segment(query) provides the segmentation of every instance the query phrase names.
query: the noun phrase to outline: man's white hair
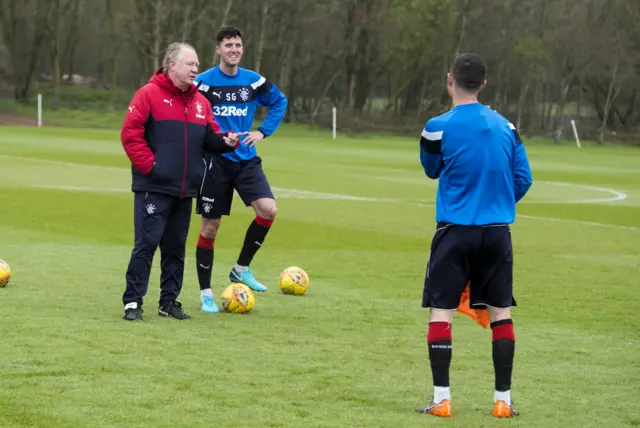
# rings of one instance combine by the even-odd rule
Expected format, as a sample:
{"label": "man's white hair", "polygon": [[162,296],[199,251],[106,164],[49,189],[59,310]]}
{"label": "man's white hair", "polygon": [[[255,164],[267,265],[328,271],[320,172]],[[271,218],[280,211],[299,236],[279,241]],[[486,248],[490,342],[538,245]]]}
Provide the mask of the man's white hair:
{"label": "man's white hair", "polygon": [[189,49],[195,52],[194,47],[187,43],[180,42],[182,43],[175,42],[170,44],[167,48],[162,64],[163,68],[163,73],[167,75],[169,68],[169,63],[178,61],[181,53],[183,49]]}

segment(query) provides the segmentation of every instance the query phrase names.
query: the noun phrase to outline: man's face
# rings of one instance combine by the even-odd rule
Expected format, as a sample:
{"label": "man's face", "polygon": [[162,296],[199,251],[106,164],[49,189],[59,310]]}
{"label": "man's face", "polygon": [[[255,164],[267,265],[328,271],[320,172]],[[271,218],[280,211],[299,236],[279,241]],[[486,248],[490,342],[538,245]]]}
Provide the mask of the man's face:
{"label": "man's face", "polygon": [[172,70],[178,84],[184,88],[190,87],[188,85],[193,85],[195,77],[197,76],[199,64],[196,52],[187,48],[183,48],[178,56],[178,60],[171,64],[170,70]]}
{"label": "man's face", "polygon": [[237,37],[223,39],[216,48],[216,52],[220,57],[223,62],[228,66],[237,66],[240,62],[243,52],[243,48],[242,39],[238,37]]}

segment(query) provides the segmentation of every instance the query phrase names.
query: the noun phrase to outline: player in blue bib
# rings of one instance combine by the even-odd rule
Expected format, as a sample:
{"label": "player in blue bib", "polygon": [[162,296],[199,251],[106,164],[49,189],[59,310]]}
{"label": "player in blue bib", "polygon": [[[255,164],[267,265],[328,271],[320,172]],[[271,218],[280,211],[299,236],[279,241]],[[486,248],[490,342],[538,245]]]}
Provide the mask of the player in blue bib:
{"label": "player in blue bib", "polygon": [[[243,52],[242,33],[234,27],[224,27],[218,32],[216,51],[220,58],[220,64],[198,75],[195,80],[199,90],[211,103],[215,120],[224,132],[228,131],[241,134],[241,144],[235,151],[218,156],[205,155],[204,161],[205,173],[197,201],[196,212],[202,216],[202,225],[196,251],[197,270],[201,293],[201,308],[203,312],[214,313],[219,311],[214,301],[210,283],[214,257],[214,242],[223,215],[230,215],[234,190],[236,190],[246,206],[251,206],[257,215],[248,228],[236,265],[232,269],[229,276],[230,282],[243,283],[256,291],[266,291],[267,287],[256,280],[249,266],[253,258],[263,243],[277,214],[276,201],[262,167],[262,160],[257,154],[255,144],[273,134],[283,119],[287,106],[287,99],[275,85],[256,72],[239,67]],[[257,106],[268,107],[269,111],[262,125],[252,132],[255,111]]]}
{"label": "player in blue bib", "polygon": [[436,229],[431,244],[424,284],[422,306],[430,309],[427,341],[435,395],[431,402],[417,411],[446,418],[452,415],[449,371],[452,359],[452,325],[455,313],[468,286],[470,309],[486,310],[492,333],[492,351],[495,379],[493,415],[497,417],[512,417],[518,414],[511,401],[511,387],[513,363],[515,352],[515,337],[510,307],[517,305],[513,295],[513,251],[510,226],[516,219],[516,203],[526,195],[532,184],[532,174],[525,146],[514,125],[497,112],[479,102],[478,96],[486,85],[487,65],[477,54],[462,54],[456,58],[447,77],[447,87],[453,106],[451,110],[427,122],[420,139],[420,160],[427,177],[438,180],[436,203]]}

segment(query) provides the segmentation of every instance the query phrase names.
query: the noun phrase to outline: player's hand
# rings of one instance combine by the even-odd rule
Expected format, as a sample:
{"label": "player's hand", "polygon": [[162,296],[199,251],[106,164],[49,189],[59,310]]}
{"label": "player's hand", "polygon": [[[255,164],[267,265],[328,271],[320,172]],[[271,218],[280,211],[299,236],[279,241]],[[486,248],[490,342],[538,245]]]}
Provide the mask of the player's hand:
{"label": "player's hand", "polygon": [[251,132],[246,132],[237,134],[240,135],[246,135],[246,136],[242,141],[242,143],[250,147],[252,147],[258,142],[264,139],[264,134],[262,132],[258,131],[253,131]]}
{"label": "player's hand", "polygon": [[227,136],[223,136],[223,139],[226,145],[230,147],[235,147],[237,143],[239,138],[239,134],[234,134],[236,133],[229,132]]}

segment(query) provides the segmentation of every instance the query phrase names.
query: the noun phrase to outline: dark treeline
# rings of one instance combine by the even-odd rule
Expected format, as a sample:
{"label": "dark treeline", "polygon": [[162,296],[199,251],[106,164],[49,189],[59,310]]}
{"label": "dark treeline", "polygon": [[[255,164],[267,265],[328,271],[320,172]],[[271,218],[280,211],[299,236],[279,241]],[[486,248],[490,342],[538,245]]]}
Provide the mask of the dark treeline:
{"label": "dark treeline", "polygon": [[13,87],[16,100],[30,98],[35,82],[48,81],[57,86],[73,82],[105,88],[137,88],[160,65],[166,44],[173,41],[187,41],[197,48],[203,70],[216,63],[214,35],[223,24],[237,25],[245,34],[245,55],[243,65],[258,71],[280,86],[290,99],[287,120],[308,122],[323,125],[331,122],[331,106],[338,107],[341,126],[355,129],[412,130],[426,118],[448,108],[444,76],[456,53],[473,51],[484,56],[489,64],[489,84],[481,100],[509,117],[525,133],[567,137],[569,118],[577,119],[582,131],[602,140],[610,134],[629,135],[640,131],[640,0],[180,0],[0,0],[1,51],[0,78]]}

